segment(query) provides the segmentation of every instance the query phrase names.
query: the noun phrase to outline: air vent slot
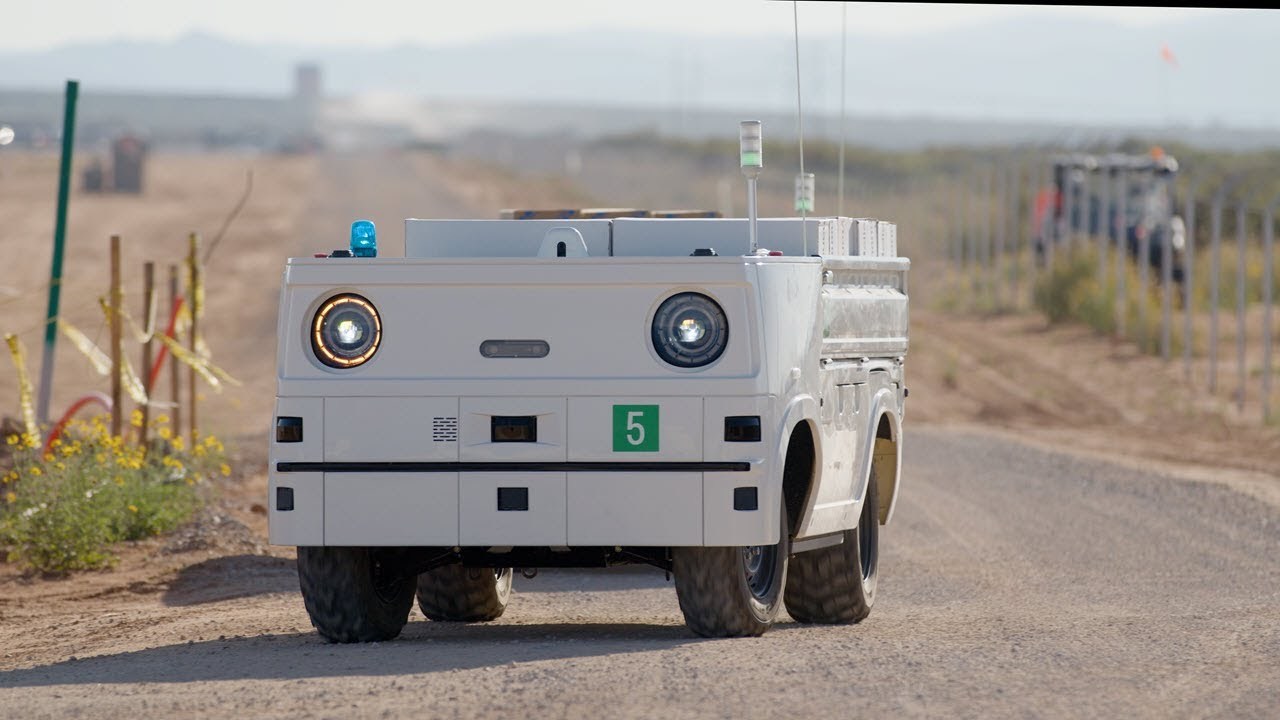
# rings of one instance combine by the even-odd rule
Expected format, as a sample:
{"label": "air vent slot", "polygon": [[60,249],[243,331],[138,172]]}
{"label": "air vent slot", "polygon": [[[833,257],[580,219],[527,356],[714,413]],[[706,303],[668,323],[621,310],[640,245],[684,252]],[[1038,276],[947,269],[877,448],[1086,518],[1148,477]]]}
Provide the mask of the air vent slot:
{"label": "air vent slot", "polygon": [[434,417],[432,425],[432,438],[433,442],[457,442],[458,438],[458,417]]}

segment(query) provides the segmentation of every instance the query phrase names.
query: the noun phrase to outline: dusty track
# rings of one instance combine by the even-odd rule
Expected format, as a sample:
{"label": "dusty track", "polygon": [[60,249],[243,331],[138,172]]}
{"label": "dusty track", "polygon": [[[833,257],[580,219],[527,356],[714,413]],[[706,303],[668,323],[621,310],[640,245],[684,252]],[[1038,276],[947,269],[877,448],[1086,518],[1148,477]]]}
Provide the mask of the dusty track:
{"label": "dusty track", "polygon": [[[118,570],[52,581],[28,579],[0,564],[0,717],[157,717],[191,715],[234,717],[528,717],[1171,716],[1270,717],[1280,701],[1280,507],[1276,435],[1196,405],[1175,389],[1153,394],[1147,378],[1173,373],[1077,329],[1047,329],[1032,316],[963,321],[915,306],[903,502],[884,535],[880,597],[870,619],[855,627],[805,627],[785,620],[762,639],[701,641],[683,628],[672,585],[650,569],[544,573],[530,582],[520,578],[508,616],[493,624],[464,626],[428,622],[416,611],[400,640],[369,646],[327,646],[308,626],[289,549],[264,549],[262,436],[270,412],[274,300],[282,256],[342,246],[348,221],[361,215],[377,221],[386,247],[393,248],[404,216],[490,216],[497,206],[556,203],[564,188],[515,183],[498,171],[467,171],[431,156],[392,155],[293,161],[261,173],[250,216],[273,216],[279,233],[269,245],[240,224],[219,253],[222,310],[210,320],[211,345],[248,387],[210,402],[210,422],[225,434],[242,435],[240,472],[215,511],[183,536],[126,547]],[[225,182],[240,174],[225,162],[217,172]]]}
{"label": "dusty track", "polygon": [[868,621],[854,627],[806,627],[785,621],[761,639],[706,641],[683,628],[672,586],[657,571],[547,572],[532,581],[520,580],[508,615],[496,623],[470,626],[427,622],[416,612],[400,640],[367,646],[327,646],[308,628],[291,562],[284,558],[240,555],[157,569],[123,588],[100,576],[39,585],[40,607],[29,601],[38,588],[6,581],[0,622],[0,715],[12,717],[132,715],[510,717],[824,717],[924,715],[983,716],[1268,717],[1280,698],[1280,559],[1274,553],[1280,534],[1280,509],[1224,488],[1049,452],[981,434],[914,428],[907,460],[909,488],[894,524],[886,528],[879,603]]}

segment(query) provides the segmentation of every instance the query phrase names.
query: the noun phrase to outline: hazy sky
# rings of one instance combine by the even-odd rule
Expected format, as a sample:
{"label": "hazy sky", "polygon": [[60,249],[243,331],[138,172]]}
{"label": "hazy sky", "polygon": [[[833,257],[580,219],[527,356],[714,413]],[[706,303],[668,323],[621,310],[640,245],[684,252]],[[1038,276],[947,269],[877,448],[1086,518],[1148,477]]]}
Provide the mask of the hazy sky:
{"label": "hazy sky", "polygon": [[[333,46],[388,46],[407,43],[438,45],[460,43],[486,38],[601,28],[723,34],[772,34],[792,28],[792,3],[760,0],[511,0],[432,2],[421,0],[359,0],[355,2],[318,2],[311,0],[123,0],[16,0],[0,10],[0,48],[7,50],[36,50],[74,43],[119,39],[170,40],[192,31],[206,32],[242,41]],[[1106,19],[1132,25],[1151,25],[1221,10],[1091,7],[1056,7],[883,3],[848,3],[848,24],[850,33],[906,34],[956,28],[998,17],[1015,16],[1051,17],[1065,15]],[[801,2],[798,7],[801,33],[839,31],[840,2]]]}

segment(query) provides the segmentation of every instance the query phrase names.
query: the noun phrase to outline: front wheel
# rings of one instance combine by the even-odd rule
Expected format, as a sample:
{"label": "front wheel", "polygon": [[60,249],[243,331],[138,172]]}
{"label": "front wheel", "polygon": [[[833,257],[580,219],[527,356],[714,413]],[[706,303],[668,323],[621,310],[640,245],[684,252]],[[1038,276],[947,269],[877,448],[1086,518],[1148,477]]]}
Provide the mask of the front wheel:
{"label": "front wheel", "polygon": [[397,637],[406,623],[414,595],[412,577],[404,575],[396,563],[385,553],[376,549],[333,547],[298,547],[297,564],[304,603],[313,625],[321,635],[331,642],[347,643],[385,641]]}
{"label": "front wheel", "polygon": [[781,524],[779,544],[745,547],[686,547],[673,549],[673,569],[678,600],[687,625],[696,634],[706,637],[760,636],[771,627],[781,607],[787,574],[789,546],[786,510],[780,508]]}
{"label": "front wheel", "polygon": [[787,609],[792,618],[801,623],[849,624],[860,622],[868,616],[875,601],[878,564],[878,530],[879,526],[877,476],[873,465],[858,527],[844,531],[841,544],[802,553],[792,559],[785,599]]}

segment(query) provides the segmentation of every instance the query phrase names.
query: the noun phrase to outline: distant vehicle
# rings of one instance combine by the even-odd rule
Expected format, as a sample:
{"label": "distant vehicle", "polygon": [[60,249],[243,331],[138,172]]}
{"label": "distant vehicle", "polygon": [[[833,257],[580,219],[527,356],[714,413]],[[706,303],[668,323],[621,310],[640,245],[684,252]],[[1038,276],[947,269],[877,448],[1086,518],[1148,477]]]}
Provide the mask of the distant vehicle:
{"label": "distant vehicle", "polygon": [[1136,262],[1144,259],[1153,268],[1162,269],[1166,237],[1171,250],[1172,276],[1175,282],[1182,282],[1185,259],[1185,223],[1175,211],[1174,183],[1178,170],[1177,160],[1156,148],[1148,155],[1113,154],[1102,156],[1079,154],[1056,157],[1053,162],[1053,183],[1038,194],[1034,210],[1036,258],[1043,264],[1048,246],[1060,247],[1069,241],[1070,236],[1084,234],[1094,237],[1106,233],[1114,247],[1122,236],[1128,255]]}

